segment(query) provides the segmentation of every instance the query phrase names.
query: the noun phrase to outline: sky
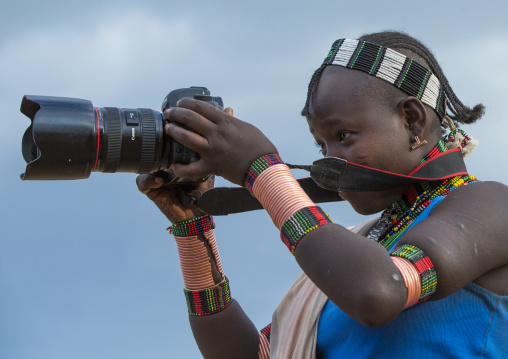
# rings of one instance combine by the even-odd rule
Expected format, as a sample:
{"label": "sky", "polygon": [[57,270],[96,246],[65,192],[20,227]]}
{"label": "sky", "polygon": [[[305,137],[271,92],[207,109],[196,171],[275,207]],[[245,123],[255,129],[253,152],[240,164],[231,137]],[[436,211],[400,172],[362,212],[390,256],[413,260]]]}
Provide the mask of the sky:
{"label": "sky", "polygon": [[[234,110],[237,117],[258,126],[275,145],[287,163],[309,164],[320,156],[300,112],[305,102],[308,81],[336,38],[355,38],[365,33],[390,29],[408,32],[431,48],[458,97],[467,105],[484,104],[488,111],[478,123],[463,128],[481,144],[466,160],[469,172],[482,180],[493,180],[508,184],[503,135],[508,129],[502,110],[508,91],[508,68],[502,65],[508,54],[507,4],[501,1],[430,1],[415,3],[404,1],[254,1],[89,1],[85,2],[20,0],[3,2],[0,26],[0,104],[2,111],[0,138],[0,289],[0,359],[112,358],[201,358],[189,327],[175,242],[165,229],[170,225],[154,205],[136,190],[135,173],[92,173],[89,179],[70,181],[20,181],[26,165],[21,154],[21,137],[31,121],[18,111],[23,95],[45,95],[88,99],[97,107],[149,108],[158,110],[166,94],[174,89],[192,86],[205,86]],[[281,241],[278,232],[264,210],[216,218],[216,235],[225,272],[230,280],[232,294],[259,329],[270,323],[274,309],[301,269]],[[346,202],[322,205],[335,222],[348,226],[367,219],[355,213]],[[219,178],[217,186],[230,185]],[[295,172],[295,176],[306,177],[305,173]]]}

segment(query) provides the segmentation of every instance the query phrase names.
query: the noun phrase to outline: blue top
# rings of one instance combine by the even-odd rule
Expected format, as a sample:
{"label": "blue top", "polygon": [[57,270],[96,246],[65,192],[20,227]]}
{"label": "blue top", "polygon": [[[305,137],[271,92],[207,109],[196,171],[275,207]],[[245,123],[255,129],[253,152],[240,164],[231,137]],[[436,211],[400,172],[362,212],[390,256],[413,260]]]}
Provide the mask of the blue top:
{"label": "blue top", "polygon": [[[434,359],[467,358],[508,358],[508,296],[500,296],[472,283],[440,301],[429,301],[418,304],[403,311],[396,319],[380,327],[367,327],[355,321],[343,312],[329,299],[324,307],[319,320],[317,342],[317,358],[323,359],[330,358],[430,358]],[[428,217],[429,212],[445,197],[438,197],[427,208],[409,227]]]}

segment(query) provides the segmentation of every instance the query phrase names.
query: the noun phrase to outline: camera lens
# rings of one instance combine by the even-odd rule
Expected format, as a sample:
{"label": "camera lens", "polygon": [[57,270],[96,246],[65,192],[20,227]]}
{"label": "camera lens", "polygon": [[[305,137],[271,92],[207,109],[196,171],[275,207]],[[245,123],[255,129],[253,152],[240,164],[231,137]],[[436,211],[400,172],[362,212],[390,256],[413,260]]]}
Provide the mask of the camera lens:
{"label": "camera lens", "polygon": [[[130,109],[110,107],[94,107],[90,101],[78,99],[42,96],[24,96],[21,105],[21,112],[31,119],[31,124],[24,134],[22,142],[22,153],[27,164],[25,173],[20,176],[24,180],[64,180],[88,178],[91,172],[115,172],[150,173],[168,169],[174,163],[188,164],[198,160],[200,155],[163,134],[165,121],[162,113],[149,109]],[[206,87],[191,87],[172,91],[165,98],[162,105],[162,110],[175,106],[178,100],[185,97],[195,98],[204,101],[222,110],[223,103],[221,97],[212,97]],[[173,176],[170,181],[174,185],[184,185],[198,179],[178,179]]]}
{"label": "camera lens", "polygon": [[77,99],[41,96],[24,96],[20,110],[32,120],[31,126],[25,132],[22,143],[22,150],[27,166],[26,171],[20,178],[27,180],[81,179],[89,177],[91,172],[121,172],[148,173],[167,168],[169,164],[169,146],[164,143],[163,125],[164,121],[161,113],[148,109],[95,108],[90,101]]}

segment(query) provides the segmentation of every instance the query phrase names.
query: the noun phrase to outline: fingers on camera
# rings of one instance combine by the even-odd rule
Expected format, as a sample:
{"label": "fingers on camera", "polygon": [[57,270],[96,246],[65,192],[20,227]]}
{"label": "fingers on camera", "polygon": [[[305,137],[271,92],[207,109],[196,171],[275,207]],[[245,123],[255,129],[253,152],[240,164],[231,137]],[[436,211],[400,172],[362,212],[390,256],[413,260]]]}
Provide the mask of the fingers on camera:
{"label": "fingers on camera", "polygon": [[220,120],[220,115],[223,113],[214,106],[208,103],[190,98],[183,98],[177,102],[177,107],[188,109],[194,112],[199,114],[204,117],[211,122],[216,123]]}
{"label": "fingers on camera", "polygon": [[167,134],[175,140],[185,146],[199,153],[202,153],[208,149],[209,145],[207,139],[202,136],[198,134],[180,127],[173,124],[168,124],[165,129]]}
{"label": "fingers on camera", "polygon": [[202,160],[200,160],[187,165],[175,164],[174,169],[177,176],[186,178],[190,178],[203,177],[211,173],[209,166]]}
{"label": "fingers on camera", "polygon": [[156,176],[152,174],[149,174],[145,175],[139,175],[136,180],[137,185],[140,192],[147,195],[152,189],[156,189],[160,187],[164,182],[164,179],[160,177]]}
{"label": "fingers on camera", "polygon": [[184,108],[171,108],[168,113],[168,119],[172,122],[176,122],[180,124],[184,125],[190,128],[197,133],[205,135],[213,130],[214,124],[206,118],[188,109]]}

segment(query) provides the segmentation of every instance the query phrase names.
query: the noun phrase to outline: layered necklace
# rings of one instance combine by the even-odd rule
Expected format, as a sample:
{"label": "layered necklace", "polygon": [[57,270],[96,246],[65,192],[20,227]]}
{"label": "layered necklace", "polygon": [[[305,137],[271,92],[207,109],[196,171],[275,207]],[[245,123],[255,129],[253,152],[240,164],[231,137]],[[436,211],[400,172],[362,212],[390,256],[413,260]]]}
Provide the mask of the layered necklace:
{"label": "layered necklace", "polygon": [[[448,195],[452,191],[458,188],[478,181],[473,175],[464,175],[450,178],[440,181],[429,181],[421,182],[411,185],[406,191],[401,198],[383,212],[377,224],[371,230],[368,235],[369,239],[379,242],[387,249],[391,248],[410,225],[429,205],[435,198]],[[441,140],[437,145],[422,161],[422,163],[442,152],[446,151],[446,147]]]}

